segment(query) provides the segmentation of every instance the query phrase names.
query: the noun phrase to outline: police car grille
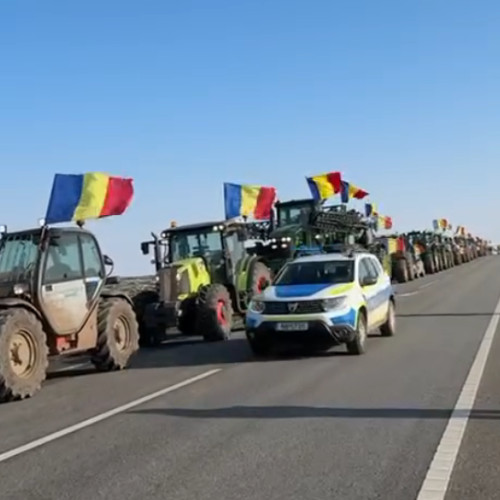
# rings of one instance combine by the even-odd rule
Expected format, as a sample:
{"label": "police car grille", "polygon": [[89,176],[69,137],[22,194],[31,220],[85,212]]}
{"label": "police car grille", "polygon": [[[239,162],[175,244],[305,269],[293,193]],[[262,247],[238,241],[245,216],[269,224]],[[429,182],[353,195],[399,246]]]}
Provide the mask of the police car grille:
{"label": "police car grille", "polygon": [[[322,301],[316,300],[312,301],[283,302],[276,301],[272,302],[265,301],[265,307],[264,314],[270,314],[268,315],[279,314],[310,314],[324,312],[321,302]],[[289,310],[288,304],[297,304],[297,308],[293,311]]]}

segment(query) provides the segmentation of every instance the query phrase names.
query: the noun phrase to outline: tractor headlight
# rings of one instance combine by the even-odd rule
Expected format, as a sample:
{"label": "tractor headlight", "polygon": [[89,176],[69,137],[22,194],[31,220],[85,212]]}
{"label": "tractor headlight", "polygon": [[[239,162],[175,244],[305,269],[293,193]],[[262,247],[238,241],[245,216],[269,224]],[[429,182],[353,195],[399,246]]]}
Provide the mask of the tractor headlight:
{"label": "tractor headlight", "polygon": [[322,306],[325,311],[328,311],[334,309],[339,309],[345,306],[347,301],[347,297],[345,296],[341,296],[332,298],[322,300]]}
{"label": "tractor headlight", "polygon": [[22,284],[15,284],[13,287],[13,291],[14,295],[22,295],[26,294],[29,290],[29,288],[27,284],[20,283]]}
{"label": "tractor headlight", "polygon": [[252,312],[259,313],[260,313],[264,312],[265,306],[265,305],[264,301],[260,300],[253,299],[250,303],[249,308]]}

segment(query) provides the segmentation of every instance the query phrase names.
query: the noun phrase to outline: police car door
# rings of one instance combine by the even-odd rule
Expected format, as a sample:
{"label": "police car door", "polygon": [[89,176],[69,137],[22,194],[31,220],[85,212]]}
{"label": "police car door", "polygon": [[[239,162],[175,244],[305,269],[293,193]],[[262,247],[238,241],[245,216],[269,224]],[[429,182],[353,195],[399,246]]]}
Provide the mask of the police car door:
{"label": "police car door", "polygon": [[375,326],[378,326],[384,322],[385,322],[387,315],[389,302],[391,282],[389,276],[384,271],[380,263],[376,257],[368,257],[367,263],[373,275],[376,276],[377,280],[375,287],[375,293],[373,298],[374,310],[372,317]]}
{"label": "police car door", "polygon": [[[368,313],[368,329],[372,328],[374,324],[376,324],[377,306],[376,302],[377,288],[377,284],[369,285],[362,286],[362,294],[365,301]],[[373,270],[368,261],[367,256],[359,260],[358,280],[360,285],[366,277],[376,277]]]}

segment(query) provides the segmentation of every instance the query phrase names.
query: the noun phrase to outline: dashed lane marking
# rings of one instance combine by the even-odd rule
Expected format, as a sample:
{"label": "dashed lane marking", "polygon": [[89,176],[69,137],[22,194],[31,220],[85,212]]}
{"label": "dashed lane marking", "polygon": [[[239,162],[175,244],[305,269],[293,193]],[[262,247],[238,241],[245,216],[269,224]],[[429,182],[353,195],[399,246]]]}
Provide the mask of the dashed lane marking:
{"label": "dashed lane marking", "polygon": [[115,408],[50,434],[8,451],[0,454],[0,462],[3,462],[14,457],[22,454],[85,428],[89,427],[95,424],[140,405],[204,379],[223,370],[219,368],[210,370],[188,379],[132,401],[128,403]]}
{"label": "dashed lane marking", "polygon": [[484,335],[462,390],[452,413],[448,421],[447,426],[438,446],[416,500],[445,500],[451,476],[469,418],[474,405],[477,393],[492,345],[500,318],[500,298]]}

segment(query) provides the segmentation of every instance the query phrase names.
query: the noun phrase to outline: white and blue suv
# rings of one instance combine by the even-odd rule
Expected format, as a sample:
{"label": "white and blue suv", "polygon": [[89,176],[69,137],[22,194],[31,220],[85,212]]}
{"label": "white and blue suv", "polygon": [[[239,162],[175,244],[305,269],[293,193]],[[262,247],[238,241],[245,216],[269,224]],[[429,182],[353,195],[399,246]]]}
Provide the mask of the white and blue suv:
{"label": "white and blue suv", "polygon": [[367,333],[379,327],[382,336],[392,336],[395,332],[395,294],[389,277],[376,257],[369,252],[325,254],[298,258],[284,265],[271,285],[252,299],[245,320],[246,336],[255,355],[264,355],[279,344],[300,346],[324,350],[340,344],[346,344],[349,353],[358,355],[365,352]]}

